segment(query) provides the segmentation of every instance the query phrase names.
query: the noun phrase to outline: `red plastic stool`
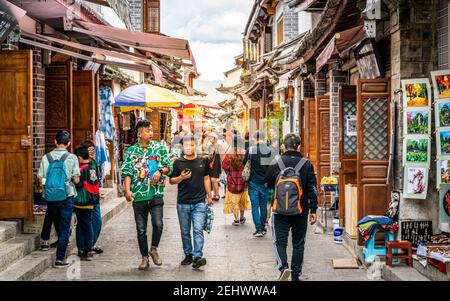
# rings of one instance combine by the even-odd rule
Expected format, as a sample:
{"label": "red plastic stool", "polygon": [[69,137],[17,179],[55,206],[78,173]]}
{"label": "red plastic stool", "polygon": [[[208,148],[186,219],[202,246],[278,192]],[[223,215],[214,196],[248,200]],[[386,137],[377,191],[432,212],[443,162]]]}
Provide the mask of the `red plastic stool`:
{"label": "red plastic stool", "polygon": [[[386,261],[387,265],[391,267],[393,266],[393,262],[395,259],[400,260],[398,259],[403,259],[407,261],[408,265],[411,267],[413,266],[412,253],[412,247],[410,242],[404,241],[389,241],[387,242],[386,243]],[[408,254],[400,254],[399,255],[398,250],[406,250]],[[393,250],[396,250],[393,254]]]}

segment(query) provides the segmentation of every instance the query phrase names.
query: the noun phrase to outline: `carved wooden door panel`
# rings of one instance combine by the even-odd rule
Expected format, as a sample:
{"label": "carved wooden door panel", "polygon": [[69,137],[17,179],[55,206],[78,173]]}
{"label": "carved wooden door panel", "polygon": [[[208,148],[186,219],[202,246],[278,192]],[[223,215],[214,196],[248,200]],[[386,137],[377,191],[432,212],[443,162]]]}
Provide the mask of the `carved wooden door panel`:
{"label": "carved wooden door panel", "polygon": [[321,179],[326,176],[326,177],[330,176],[330,111],[330,105],[329,96],[316,96],[316,122],[317,156],[317,176],[318,184],[320,184]]}
{"label": "carved wooden door panel", "polygon": [[368,80],[359,80],[358,87],[358,110],[357,114],[358,124],[358,145],[357,158],[358,174],[357,178],[358,186],[358,220],[367,215],[384,215],[389,203],[389,187],[386,183],[389,156],[390,140],[390,82],[386,79],[380,79]]}
{"label": "carved wooden door panel", "polygon": [[18,51],[0,51],[0,167],[0,218],[24,218],[32,215],[33,176],[32,161],[33,146],[32,121],[32,76],[33,72],[32,63],[32,51],[28,50]]}
{"label": "carved wooden door panel", "polygon": [[96,102],[98,98],[96,95],[96,86],[95,73],[92,71],[74,71],[73,76],[73,104],[74,108],[73,113],[73,145],[76,147],[86,140],[95,140],[95,124],[98,123],[98,118],[96,115]]}
{"label": "carved wooden door panel", "polygon": [[[72,64],[71,61],[54,63],[46,67],[45,90],[45,142],[46,152],[51,151],[55,146],[54,142],[57,131],[66,130],[70,132],[73,139],[72,114]],[[73,151],[73,142],[71,148]]]}
{"label": "carved wooden door panel", "polygon": [[317,133],[316,124],[316,101],[313,97],[312,99],[305,99],[305,115],[304,134],[305,140],[304,138],[305,150],[305,157],[309,159],[313,165],[316,173],[318,172],[317,163],[317,148],[316,137]]}
{"label": "carved wooden door panel", "polygon": [[357,113],[357,86],[341,86],[339,93],[340,93],[339,114],[339,128],[340,132],[339,155],[340,162],[339,177],[339,188],[340,192],[339,201],[339,216],[343,221],[345,218],[345,184],[357,184],[357,131],[355,134],[353,126]]}

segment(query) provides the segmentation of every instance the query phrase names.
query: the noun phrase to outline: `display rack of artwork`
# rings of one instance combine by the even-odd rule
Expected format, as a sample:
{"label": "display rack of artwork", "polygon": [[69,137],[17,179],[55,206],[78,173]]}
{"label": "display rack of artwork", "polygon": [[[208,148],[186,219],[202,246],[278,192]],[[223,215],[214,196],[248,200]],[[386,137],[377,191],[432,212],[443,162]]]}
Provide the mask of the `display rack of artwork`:
{"label": "display rack of artwork", "polygon": [[426,199],[428,187],[428,178],[430,166],[431,146],[431,120],[432,116],[431,107],[431,99],[432,97],[429,79],[425,78],[415,79],[402,80],[403,100],[403,155],[404,177],[404,197],[411,199]]}
{"label": "display rack of artwork", "polygon": [[431,76],[433,85],[434,95],[435,121],[436,134],[437,176],[437,189],[441,190],[448,187],[444,185],[450,184],[450,169],[449,171],[450,163],[450,70],[444,70],[438,71],[431,72]]}

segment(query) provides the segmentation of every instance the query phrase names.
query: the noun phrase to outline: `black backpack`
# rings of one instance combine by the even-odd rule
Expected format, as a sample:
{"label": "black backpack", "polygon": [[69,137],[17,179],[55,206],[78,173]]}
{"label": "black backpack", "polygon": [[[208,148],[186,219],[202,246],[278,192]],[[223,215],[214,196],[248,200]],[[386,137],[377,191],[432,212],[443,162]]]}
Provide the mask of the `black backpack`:
{"label": "black backpack", "polygon": [[303,194],[301,183],[300,172],[302,168],[308,160],[304,158],[301,159],[295,168],[285,166],[280,156],[276,156],[276,160],[281,171],[276,180],[272,210],[274,213],[282,215],[297,215],[302,213],[303,209],[301,205],[301,198]]}

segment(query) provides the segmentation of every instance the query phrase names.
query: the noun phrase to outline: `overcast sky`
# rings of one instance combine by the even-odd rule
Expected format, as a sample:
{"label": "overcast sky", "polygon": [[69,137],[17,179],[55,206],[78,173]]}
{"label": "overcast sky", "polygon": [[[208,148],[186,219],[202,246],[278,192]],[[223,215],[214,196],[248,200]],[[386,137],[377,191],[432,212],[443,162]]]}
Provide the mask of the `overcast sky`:
{"label": "overcast sky", "polygon": [[233,57],[242,53],[242,33],[244,29],[254,1],[252,0],[163,0],[161,3],[161,32],[168,35],[189,40],[196,60],[198,69],[201,74],[200,80],[221,80],[226,79],[222,73],[234,67]]}

